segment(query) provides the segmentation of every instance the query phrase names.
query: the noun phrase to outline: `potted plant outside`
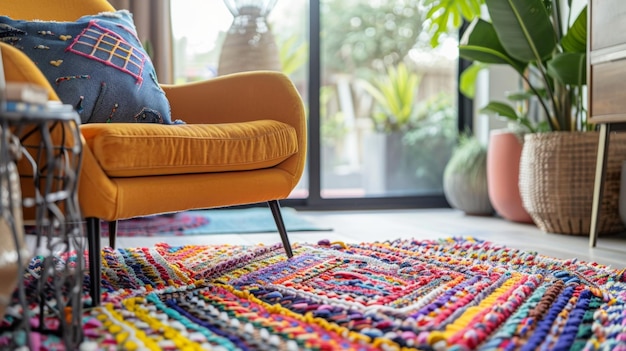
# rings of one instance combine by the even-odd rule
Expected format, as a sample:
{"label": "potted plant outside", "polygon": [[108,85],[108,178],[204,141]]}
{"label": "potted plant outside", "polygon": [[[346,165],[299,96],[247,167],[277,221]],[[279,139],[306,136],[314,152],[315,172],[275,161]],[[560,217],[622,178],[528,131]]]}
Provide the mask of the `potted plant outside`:
{"label": "potted plant outside", "polygon": [[[532,129],[525,137],[520,163],[519,185],[524,205],[537,225],[544,231],[580,235],[589,233],[593,190],[595,156],[597,152],[598,134],[587,121],[587,112],[584,105],[584,91],[586,84],[586,2],[578,14],[571,10],[572,1],[545,0],[473,0],[463,15],[472,20],[461,41],[459,51],[461,56],[472,61],[490,64],[504,64],[513,68],[524,82],[526,89],[521,95],[531,103],[537,103],[545,119],[547,128]],[[625,142],[612,143],[609,155],[607,182],[601,212],[605,218],[600,219],[600,232],[610,232],[623,229],[617,210],[618,194],[613,183],[619,184],[619,162],[613,162],[626,157]],[[490,102],[483,110],[497,113],[521,124],[528,124],[528,117],[521,114],[508,102]],[[466,1],[460,0],[450,2],[434,1],[433,8],[454,6]],[[485,4],[491,20],[481,19],[474,10],[480,9],[480,4]],[[454,16],[454,9],[440,16]]]}
{"label": "potted plant outside", "polygon": [[369,80],[361,80],[359,86],[373,98],[371,117],[373,124],[373,133],[366,134],[364,140],[364,149],[367,156],[364,161],[366,178],[364,180],[366,189],[370,194],[400,191],[417,187],[412,156],[403,143],[403,137],[415,121],[417,110],[417,95],[421,78],[419,74],[410,70],[405,63],[401,63],[387,67],[385,73],[376,76]]}
{"label": "potted plant outside", "polygon": [[376,103],[374,111],[372,113],[372,117],[376,131],[387,133],[402,132],[408,129],[416,113],[416,99],[421,78],[420,74],[410,71],[406,64],[401,62],[396,66],[389,66],[384,75],[377,76],[371,82],[366,80],[361,81],[362,86],[372,97]]}
{"label": "potted plant outside", "polygon": [[[365,137],[366,164],[370,165],[366,173],[370,177],[377,172],[385,172],[385,185],[387,191],[422,191],[443,190],[443,172],[457,139],[456,123],[456,113],[453,108],[452,99],[446,92],[421,99],[417,97],[422,75],[411,70],[405,63],[401,62],[395,66],[389,66],[385,73],[369,81],[361,81],[361,86],[372,98],[374,103],[371,116],[375,131]],[[382,150],[386,151],[381,161],[371,162],[372,156]]]}

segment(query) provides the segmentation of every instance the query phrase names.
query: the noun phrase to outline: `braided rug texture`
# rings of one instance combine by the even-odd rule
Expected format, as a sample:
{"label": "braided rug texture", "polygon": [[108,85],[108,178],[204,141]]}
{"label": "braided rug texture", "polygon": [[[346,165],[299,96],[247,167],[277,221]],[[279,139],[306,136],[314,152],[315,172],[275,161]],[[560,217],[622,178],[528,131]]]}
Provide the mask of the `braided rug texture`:
{"label": "braided rug texture", "polygon": [[599,264],[555,259],[470,238],[450,238],[435,241],[401,240],[372,243],[350,244],[326,242],[294,245],[294,258],[287,260],[281,246],[173,246],[159,244],[151,248],[103,250],[103,306],[86,312],[84,320],[85,346],[105,350],[500,350],[626,350],[626,285],[623,272]]}

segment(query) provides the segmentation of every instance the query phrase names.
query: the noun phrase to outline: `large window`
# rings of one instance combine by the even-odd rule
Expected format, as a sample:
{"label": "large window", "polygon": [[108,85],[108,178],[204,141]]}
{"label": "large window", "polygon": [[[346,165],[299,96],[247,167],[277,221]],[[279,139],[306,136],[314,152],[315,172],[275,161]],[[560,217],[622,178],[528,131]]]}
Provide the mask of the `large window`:
{"label": "large window", "polygon": [[[272,64],[270,56],[280,63],[275,67],[289,75],[301,93],[309,112],[310,159],[302,181],[290,197],[296,205],[315,208],[366,207],[434,207],[445,205],[442,188],[442,175],[456,140],[458,115],[457,92],[458,65],[456,32],[444,37],[436,50],[429,46],[430,37],[424,29],[425,13],[421,0],[225,0],[216,1],[185,0],[172,2],[173,21],[176,53],[175,72],[177,82],[209,78],[236,70],[230,66],[240,64],[243,71],[257,64],[260,69]],[[255,62],[245,62],[244,55],[232,54],[232,50],[254,51]],[[240,39],[241,32],[257,31],[256,36]],[[258,11],[250,11],[251,6],[261,7],[260,19]]]}

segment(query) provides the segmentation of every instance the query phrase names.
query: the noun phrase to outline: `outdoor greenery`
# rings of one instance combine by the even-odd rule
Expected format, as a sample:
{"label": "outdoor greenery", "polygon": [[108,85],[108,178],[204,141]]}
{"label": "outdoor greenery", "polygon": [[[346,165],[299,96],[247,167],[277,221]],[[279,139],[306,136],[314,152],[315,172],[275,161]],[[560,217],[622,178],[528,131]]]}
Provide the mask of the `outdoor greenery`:
{"label": "outdoor greenery", "polygon": [[330,28],[332,32],[322,31],[321,44],[322,62],[326,69],[332,72],[351,73],[360,78],[368,79],[373,72],[383,71],[389,66],[393,66],[401,62],[415,45],[422,30],[423,14],[420,7],[421,0],[372,1],[354,0],[321,1],[321,14],[322,28]]}
{"label": "outdoor greenery", "polygon": [[[396,169],[394,173],[406,173],[418,187],[425,189],[441,189],[444,169],[456,142],[457,131],[455,103],[450,93],[441,93],[431,97],[432,92],[420,91],[425,69],[411,55],[412,51],[431,51],[428,34],[424,32],[425,26],[424,0],[369,1],[357,0],[321,1],[321,57],[323,69],[322,84],[328,84],[329,90],[322,90],[321,104],[332,104],[337,92],[330,87],[334,86],[336,77],[350,80],[357,117],[367,117],[371,119],[375,132],[385,134],[391,138],[401,138],[402,155],[396,155],[404,170]],[[322,138],[327,138],[339,131],[345,131],[339,122],[344,116],[334,108],[320,106]]]}
{"label": "outdoor greenery", "polygon": [[305,42],[299,41],[299,35],[291,35],[291,36],[282,41],[277,40],[279,48],[279,57],[281,64],[283,73],[290,75],[304,67],[308,59],[308,46]]}
{"label": "outdoor greenery", "polygon": [[335,88],[330,86],[323,86],[320,90],[320,116],[321,120],[320,125],[320,132],[322,143],[323,145],[334,146],[338,146],[340,142],[346,135],[348,133],[348,129],[344,121],[344,114],[336,109],[333,109],[329,108],[330,101],[336,94]]}
{"label": "outdoor greenery", "polygon": [[386,74],[374,78],[372,82],[362,81],[363,88],[373,97],[376,102],[376,109],[372,112],[372,116],[376,130],[388,133],[398,131],[406,131],[411,127],[411,123],[417,118],[416,114],[418,105],[417,96],[418,89],[421,78],[417,73],[411,72],[403,62],[395,66],[391,66],[387,68]]}
{"label": "outdoor greenery", "polygon": [[444,170],[455,146],[458,134],[457,129],[457,115],[451,95],[444,93],[440,93],[418,105],[414,126],[404,136],[402,141],[411,152],[414,158],[420,161],[415,164],[415,176],[422,180],[424,184],[432,189],[441,189]]}
{"label": "outdoor greenery", "polygon": [[387,74],[376,78],[374,84],[364,81],[364,86],[377,102],[378,109],[373,115],[376,130],[383,133],[403,132],[402,143],[415,162],[409,162],[414,169],[414,175],[426,186],[433,189],[442,188],[442,176],[447,162],[450,157],[457,138],[456,113],[450,93],[440,93],[423,101],[418,101],[417,96],[421,76],[414,72],[409,71],[406,64],[401,63],[396,67],[390,67]]}
{"label": "outdoor greenery", "polygon": [[[441,189],[443,169],[456,142],[456,112],[454,99],[451,93],[437,95],[439,87],[448,84],[430,83],[434,75],[438,80],[440,72],[431,73],[421,58],[431,51],[429,34],[425,32],[425,4],[429,0],[321,0],[320,4],[321,46],[321,87],[319,99],[320,133],[325,162],[338,169],[344,165],[340,172],[359,172],[354,166],[373,154],[366,155],[358,148],[372,125],[374,130],[401,141],[401,148],[411,160],[405,172],[396,168],[395,173],[405,173],[425,184],[424,189]],[[306,11],[293,11],[294,17],[276,14],[268,19],[278,46],[283,73],[288,74],[302,93],[306,92],[307,68],[309,49],[305,34],[306,20],[299,17],[307,15]],[[187,79],[200,80],[216,74],[216,64],[225,33],[221,33],[212,49],[185,59],[189,64],[184,68]],[[182,63],[187,39],[181,37],[176,55]],[[420,90],[420,86],[424,81],[426,89]],[[182,65],[176,71],[183,72]]]}
{"label": "outdoor greenery", "polygon": [[[458,19],[462,17],[472,21],[465,33],[460,45],[460,55],[466,59],[489,64],[506,64],[517,72],[527,88],[524,92],[516,94],[511,100],[517,101],[521,99],[537,102],[546,117],[548,130],[589,130],[593,127],[587,124],[587,114],[583,102],[583,91],[586,84],[586,6],[577,14],[572,11],[572,1],[546,0],[431,0],[431,12],[436,15],[431,28],[436,33],[449,18],[454,18],[453,25],[460,25]],[[540,131],[544,129],[530,124],[528,117],[520,113],[519,109],[507,102],[491,102],[482,110],[493,112],[525,125],[532,131]],[[486,4],[490,20],[480,18],[479,4]]]}

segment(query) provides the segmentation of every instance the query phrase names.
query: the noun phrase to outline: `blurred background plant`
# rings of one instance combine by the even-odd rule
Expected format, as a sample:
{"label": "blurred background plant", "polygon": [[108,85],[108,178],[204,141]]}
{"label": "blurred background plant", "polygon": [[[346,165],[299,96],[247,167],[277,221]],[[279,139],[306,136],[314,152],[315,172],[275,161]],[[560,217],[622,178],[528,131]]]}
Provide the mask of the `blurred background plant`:
{"label": "blurred background plant", "polygon": [[419,86],[421,79],[420,75],[408,69],[406,64],[401,62],[394,66],[389,66],[386,70],[386,74],[375,77],[371,82],[365,80],[361,81],[363,88],[372,96],[376,103],[371,116],[374,122],[374,126],[376,131],[388,133],[399,131],[407,131],[415,121],[417,117],[417,95]]}
{"label": "blurred background plant", "polygon": [[403,143],[410,149],[415,161],[415,176],[423,181],[424,185],[437,189],[442,187],[444,170],[456,144],[458,135],[456,113],[452,99],[449,94],[441,93],[418,105],[416,122],[410,130],[403,136]]}
{"label": "blurred background plant", "polygon": [[[323,196],[370,196],[385,195],[414,196],[419,194],[440,195],[440,186],[433,189],[419,186],[419,175],[429,179],[428,169],[438,174],[440,166],[432,166],[446,161],[429,159],[450,154],[433,146],[433,152],[423,152],[439,142],[427,139],[435,133],[437,118],[424,115],[425,107],[437,94],[449,95],[447,110],[456,117],[456,105],[458,57],[458,33],[454,30],[440,35],[438,47],[431,47],[425,0],[319,0],[319,52],[310,52],[309,32],[316,21],[309,21],[313,4],[306,0],[277,1],[267,20],[278,46],[282,72],[288,75],[298,90],[312,115],[311,126],[316,126],[319,118],[320,177]],[[197,33],[197,27],[192,28],[186,19],[195,12],[179,4],[172,7],[180,11],[175,50],[176,64],[175,71],[178,78],[188,81],[210,78],[217,74],[217,63],[226,33],[232,23],[228,17],[230,13],[221,2],[202,2],[217,18],[210,23],[208,32]],[[382,169],[386,167],[393,171],[384,176],[396,177],[400,172],[414,179],[387,192],[379,187],[374,191],[367,187],[372,169]],[[373,86],[382,87],[383,82],[402,78],[410,82],[387,95],[368,92],[361,82],[366,81]],[[308,58],[319,61],[319,73],[309,63]],[[311,91],[311,83],[319,79],[319,91]],[[443,122],[445,128],[455,131],[454,123]],[[381,137],[375,144],[369,138],[371,133]],[[378,151],[385,148],[396,150],[390,154]],[[402,158],[402,163],[397,165],[387,163]],[[382,142],[388,135],[394,142]],[[389,183],[402,184],[394,178]],[[396,94],[394,103],[390,94]],[[398,153],[408,154],[399,158]],[[441,135],[449,134],[440,130]]]}
{"label": "blurred background plant", "polygon": [[404,60],[410,50],[414,48],[422,30],[423,17],[421,9],[421,0],[373,1],[349,0],[323,1],[321,10],[325,28],[332,28],[335,34],[331,35],[327,32],[322,32],[322,60],[327,71],[334,72],[351,73],[360,78],[367,79],[374,73],[385,70],[389,66],[394,66]]}
{"label": "blurred background plant", "polygon": [[279,56],[282,68],[282,72],[288,75],[292,75],[300,69],[303,68],[308,61],[308,44],[299,40],[299,35],[292,35],[285,39],[279,38],[277,39],[279,47]]}

